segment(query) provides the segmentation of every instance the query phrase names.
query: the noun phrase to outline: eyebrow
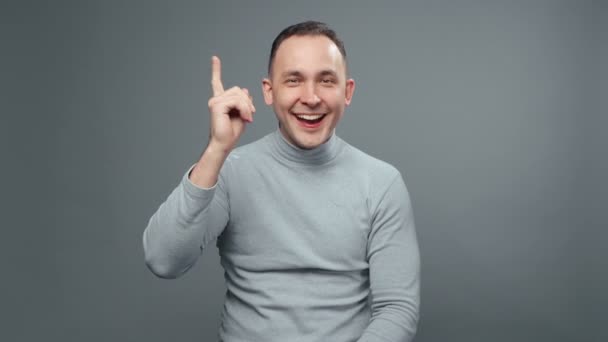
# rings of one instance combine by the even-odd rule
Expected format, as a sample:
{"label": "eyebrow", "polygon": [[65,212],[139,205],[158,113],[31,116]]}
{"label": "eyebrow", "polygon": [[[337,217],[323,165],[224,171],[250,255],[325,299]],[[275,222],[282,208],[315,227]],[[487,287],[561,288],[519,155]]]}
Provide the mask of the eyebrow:
{"label": "eyebrow", "polygon": [[[303,73],[297,70],[288,70],[284,72],[281,75],[282,78],[285,78],[293,76],[298,77],[304,77]],[[321,76],[321,77],[325,76],[329,76],[338,77],[337,73],[334,70],[330,69],[325,69],[323,70],[322,70],[317,74]]]}
{"label": "eyebrow", "polygon": [[338,77],[337,73],[334,70],[328,69],[324,70],[323,69],[320,73],[321,76],[329,76]]}
{"label": "eyebrow", "polygon": [[300,71],[294,70],[288,70],[284,72],[281,75],[282,78],[286,78],[291,76],[302,77],[303,75]]}

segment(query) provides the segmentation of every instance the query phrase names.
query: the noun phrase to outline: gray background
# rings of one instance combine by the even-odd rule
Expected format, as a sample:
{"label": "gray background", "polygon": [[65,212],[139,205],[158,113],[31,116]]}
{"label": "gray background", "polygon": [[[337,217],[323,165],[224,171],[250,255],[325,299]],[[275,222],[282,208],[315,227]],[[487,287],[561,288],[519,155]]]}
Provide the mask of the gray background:
{"label": "gray background", "polygon": [[141,236],[147,221],[205,147],[208,131],[209,57],[217,53],[223,60],[225,86],[239,85],[251,89],[259,112],[240,142],[249,143],[276,128],[274,113],[263,105],[260,87],[272,38],[285,26],[308,18],[329,22],[344,39],[357,87],[354,99],[338,129],[338,134],[353,145],[396,166],[402,172],[412,196],[422,256],[422,310],[417,341],[606,341],[608,296],[606,156],[608,117],[608,5],[601,1],[442,1],[393,2],[265,1],[178,2],[160,1],[2,1],[1,9],[2,198],[0,340],[5,341],[214,341],[225,288],[215,246],[206,250],[196,266],[180,280],[156,279],[144,266]]}

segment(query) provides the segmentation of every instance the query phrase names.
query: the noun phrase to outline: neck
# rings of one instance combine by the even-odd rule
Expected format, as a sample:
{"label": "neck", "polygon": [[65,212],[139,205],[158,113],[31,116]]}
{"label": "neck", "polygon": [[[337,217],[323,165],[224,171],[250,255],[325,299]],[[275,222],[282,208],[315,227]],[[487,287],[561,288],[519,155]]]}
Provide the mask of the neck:
{"label": "neck", "polygon": [[297,163],[304,164],[319,165],[324,164],[334,159],[341,150],[343,146],[342,141],[336,135],[334,130],[328,140],[321,144],[315,147],[307,149],[299,147],[289,141],[283,134],[279,128],[272,135],[272,144],[275,151],[280,157]]}

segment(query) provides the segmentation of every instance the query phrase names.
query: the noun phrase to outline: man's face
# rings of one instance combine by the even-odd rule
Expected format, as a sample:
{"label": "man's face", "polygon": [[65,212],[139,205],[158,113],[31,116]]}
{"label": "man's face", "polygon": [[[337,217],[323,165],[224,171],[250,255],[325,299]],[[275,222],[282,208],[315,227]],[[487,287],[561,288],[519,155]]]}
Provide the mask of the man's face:
{"label": "man's face", "polygon": [[320,35],[316,36],[308,35],[304,36],[292,36],[282,42],[276,52],[271,71],[270,79],[264,79],[262,83],[266,105],[272,105],[280,124],[280,129],[284,137],[293,144],[301,148],[309,149],[319,146],[328,140],[344,112],[346,106],[350,104],[355,86],[354,80],[346,78],[346,68],[344,58],[335,43],[325,36]]}

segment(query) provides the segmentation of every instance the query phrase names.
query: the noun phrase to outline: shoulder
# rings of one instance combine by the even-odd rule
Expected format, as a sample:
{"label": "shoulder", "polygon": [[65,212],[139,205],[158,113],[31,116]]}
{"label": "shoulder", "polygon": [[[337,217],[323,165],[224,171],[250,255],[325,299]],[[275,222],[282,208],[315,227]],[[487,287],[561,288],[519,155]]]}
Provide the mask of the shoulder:
{"label": "shoulder", "polygon": [[344,152],[344,157],[352,168],[352,170],[367,178],[374,183],[383,182],[383,181],[390,182],[401,175],[400,171],[390,163],[375,157],[342,140],[345,145]]}
{"label": "shoulder", "polygon": [[387,196],[387,193],[394,193],[401,197],[406,198],[409,196],[402,174],[396,167],[388,162],[375,157],[345,142],[346,146],[343,155],[344,162],[346,169],[342,171],[345,172],[356,178],[358,183],[360,184],[369,202],[369,207],[373,212]]}

